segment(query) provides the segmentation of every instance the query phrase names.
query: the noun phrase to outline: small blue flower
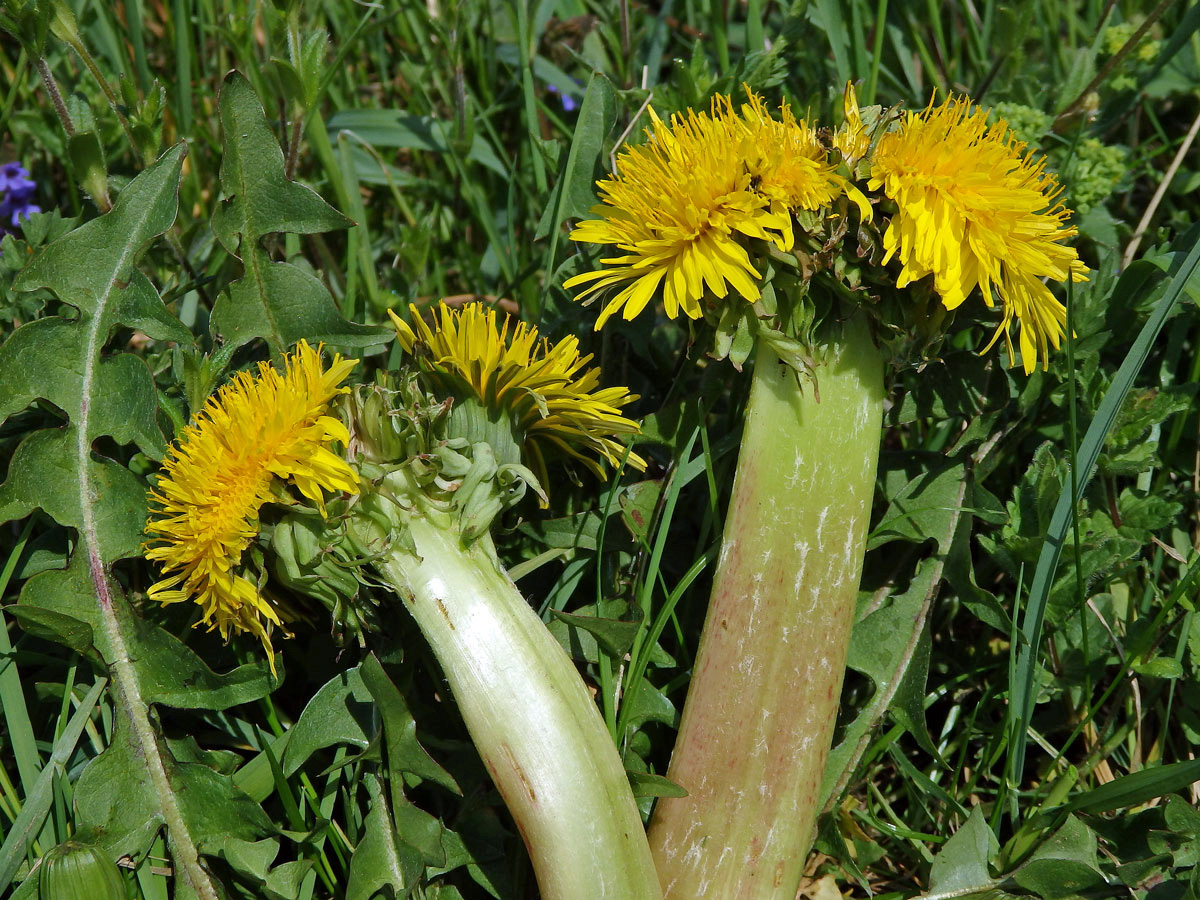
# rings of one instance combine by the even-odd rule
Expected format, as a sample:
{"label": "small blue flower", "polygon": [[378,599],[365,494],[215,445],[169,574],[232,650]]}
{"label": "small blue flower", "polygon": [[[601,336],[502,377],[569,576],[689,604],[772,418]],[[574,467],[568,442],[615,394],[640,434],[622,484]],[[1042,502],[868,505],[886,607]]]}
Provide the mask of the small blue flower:
{"label": "small blue flower", "polygon": [[553,84],[548,84],[547,87],[550,92],[560,95],[560,100],[563,111],[568,113],[573,111],[578,108],[578,101],[571,95],[562,91]]}
{"label": "small blue flower", "polygon": [[29,172],[17,162],[11,162],[0,166],[0,191],[7,193],[29,193],[36,187],[35,183],[28,178]]}
{"label": "small blue flower", "polygon": [[21,219],[28,219],[30,215],[41,212],[41,208],[32,201],[37,184],[28,177],[30,172],[16,162],[11,162],[0,166],[0,224],[0,234],[20,227]]}

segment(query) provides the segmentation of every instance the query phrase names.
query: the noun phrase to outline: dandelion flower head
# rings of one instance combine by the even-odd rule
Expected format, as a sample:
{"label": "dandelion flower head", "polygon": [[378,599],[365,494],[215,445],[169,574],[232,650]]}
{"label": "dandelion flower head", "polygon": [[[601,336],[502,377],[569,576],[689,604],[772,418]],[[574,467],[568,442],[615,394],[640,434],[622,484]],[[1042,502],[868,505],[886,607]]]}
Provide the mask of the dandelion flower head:
{"label": "dandelion flower head", "polygon": [[357,362],[335,355],[328,369],[322,367],[320,352],[301,340],[294,353],[286,356],[283,374],[267,363],[260,363],[257,374],[239,372],[210,399],[169,452],[156,488],[149,493],[155,507],[145,529],[148,536],[146,558],[162,563],[163,577],[149,588],[148,596],[164,604],[194,600],[203,612],[201,621],[228,639],[230,633],[250,632],[260,638],[271,659],[271,628],[284,624],[280,609],[241,568],[242,555],[258,533],[260,507],[283,498],[281,483],[290,483],[324,513],[324,491],[358,492],[357,477],[349,465],[329,448],[332,442],[348,442],[346,426],[327,413],[332,399],[349,388],[340,386]]}
{"label": "dandelion flower head", "polygon": [[472,302],[457,310],[441,303],[435,317],[435,329],[425,322],[414,305],[410,307],[416,330],[389,310],[400,343],[425,371],[446,382],[453,392],[475,397],[490,414],[505,414],[521,444],[526,463],[544,485],[547,458],[558,454],[578,461],[602,480],[607,476],[602,462],[616,468],[623,460],[641,471],[646,462],[615,439],[615,435],[640,433],[638,424],[620,414],[620,408],[637,399],[626,387],[599,387],[600,369],[585,367],[592,357],[579,355],[577,338],[572,335],[556,343],[540,337],[536,328],[520,322],[510,329],[510,319],[500,320],[497,311]]}
{"label": "dandelion flower head", "polygon": [[[781,105],[779,119],[774,118],[760,97],[747,89],[748,102],[742,105],[741,116],[745,131],[745,140],[741,154],[756,190],[770,200],[772,210],[781,214],[800,209],[814,211],[830,205],[844,193],[857,205],[863,220],[871,220],[871,208],[865,196],[846,179],[837,173],[827,151],[818,138],[816,130],[795,117],[787,103]],[[791,249],[791,228],[786,233],[787,245],[780,249]]]}
{"label": "dandelion flower head", "polygon": [[946,309],[955,309],[978,284],[989,307],[997,295],[1002,305],[1002,321],[991,343],[1004,335],[1011,363],[1014,359],[1010,329],[1014,319],[1019,327],[1019,340],[1025,371],[1032,372],[1039,359],[1046,365],[1049,346],[1059,347],[1067,314],[1042,279],[1086,281],[1086,270],[1075,250],[1064,243],[1077,232],[1065,223],[1071,212],[1055,200],[1060,191],[1054,176],[1015,138],[1002,120],[989,127],[985,110],[971,108],[967,99],[951,97],[940,105],[909,113],[898,130],[882,135],[874,152],[870,189],[881,188],[898,206],[884,237],[885,263],[898,254],[903,267],[897,283],[900,288],[929,274]]}
{"label": "dandelion flower head", "polygon": [[745,127],[728,109],[728,97],[723,104],[715,102],[711,113],[674,114],[668,127],[651,109],[654,126],[646,143],[626,148],[617,159],[617,174],[598,183],[602,202],[591,211],[600,218],[585,220],[570,234],[575,241],[616,246],[623,254],[602,259],[603,269],[574,276],[563,285],[568,289],[590,283],[579,299],[612,287],[622,288],[606,302],[597,323],[597,330],[619,309],[627,321],[640,313],[661,286],[667,317],[701,318],[705,288],[720,300],[728,296],[730,285],[745,301],[754,302],[761,294],[758,283],[762,276],[753,265],[741,238],[768,239],[782,248],[792,245],[791,220],[786,211],[756,190],[744,159]]}

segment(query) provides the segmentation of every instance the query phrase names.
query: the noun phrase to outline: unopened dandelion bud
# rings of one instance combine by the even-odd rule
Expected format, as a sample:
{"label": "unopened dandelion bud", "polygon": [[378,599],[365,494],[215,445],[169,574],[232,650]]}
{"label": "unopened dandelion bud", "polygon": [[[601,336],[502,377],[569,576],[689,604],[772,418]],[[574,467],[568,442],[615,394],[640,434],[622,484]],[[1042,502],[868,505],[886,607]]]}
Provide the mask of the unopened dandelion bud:
{"label": "unopened dandelion bud", "polygon": [[39,900],[125,900],[127,895],[124,882],[117,865],[99,848],[93,845],[70,840],[53,847],[42,861],[39,882]]}

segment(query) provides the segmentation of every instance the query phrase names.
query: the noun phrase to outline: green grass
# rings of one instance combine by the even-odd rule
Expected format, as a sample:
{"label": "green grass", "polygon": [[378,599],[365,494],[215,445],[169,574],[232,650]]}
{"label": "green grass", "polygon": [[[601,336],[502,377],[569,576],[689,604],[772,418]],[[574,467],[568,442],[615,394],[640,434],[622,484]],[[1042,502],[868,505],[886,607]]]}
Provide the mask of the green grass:
{"label": "green grass", "polygon": [[[465,293],[509,300],[554,337],[576,332],[613,383],[629,384],[656,444],[647,478],[620,491],[561,483],[554,517],[529,509],[498,542],[511,566],[547,555],[518,585],[546,615],[591,604],[632,622],[628,659],[601,651],[581,663],[630,770],[664,773],[708,595],[749,379],[705,358],[676,324],[644,318],[594,335],[595,308],[575,305],[559,286],[578,264],[565,225],[620,139],[638,141],[647,100],[663,114],[746,82],[830,125],[838,122],[844,80],[856,79],[861,102],[921,108],[936,90],[1032,107],[1058,120],[1039,142],[1065,180],[1064,198],[1099,193],[1078,223],[1080,253],[1093,272],[1071,295],[1073,337],[1045,371],[1026,377],[994,351],[980,355],[996,318],[975,298],[958,312],[936,357],[894,375],[860,615],[897,619],[895,684],[882,684],[881,670],[848,673],[842,704],[842,748],[810,873],[835,877],[843,891],[912,898],[928,890],[935,858],[977,873],[963,843],[949,843],[977,806],[999,841],[988,878],[1012,872],[1037,855],[1073,811],[1102,842],[1101,870],[1115,884],[1121,864],[1127,897],[1178,898],[1194,875],[1199,826],[1152,791],[1196,801],[1193,770],[1155,767],[1189,762],[1200,743],[1200,621],[1196,616],[1200,345],[1195,282],[1198,150],[1187,151],[1124,272],[1119,260],[1197,113],[1200,88],[1200,8],[1182,3],[834,3],[427,3],[369,4],[335,0],[292,5],[147,0],[76,5],[81,38],[134,130],[159,152],[182,139],[189,149],[175,226],[141,266],[208,352],[208,312],[240,268],[211,234],[222,154],[216,94],[228,69],[242,71],[263,100],[273,132],[296,161],[296,175],[359,225],[344,233],[274,236],[270,252],[315,270],[348,318],[373,325],[409,303]],[[278,859],[311,862],[288,897],[346,897],[376,783],[371,761],[353,743],[316,749],[290,771],[284,753],[293,727],[320,687],[362,657],[358,647],[337,648],[320,620],[284,647],[287,682],[269,698],[219,712],[166,710],[161,728],[177,753],[228,773],[287,835]],[[0,526],[0,837],[4,847],[35,813],[47,813],[20,854],[0,853],[0,886],[74,832],[73,784],[112,738],[113,701],[86,660],[18,621],[12,607],[26,578],[60,564],[73,535],[41,514]],[[461,797],[428,782],[408,785],[412,808],[398,811],[412,834],[440,819],[475,861],[442,877],[428,860],[418,897],[532,896],[534,885],[517,836],[471,747],[430,655],[410,626],[395,622],[381,650],[414,714],[421,743],[461,786]],[[16,40],[0,34],[0,163],[19,159],[39,183],[38,204],[86,219],[96,216],[32,58]],[[45,55],[78,129],[96,133],[113,193],[144,168],[103,91],[73,50],[51,37]],[[180,421],[206,389],[186,390],[180,352],[121,330],[111,344],[142,354]],[[141,608],[221,671],[259,657],[253,641],[222,642],[192,628],[188,610]],[[1149,59],[1132,50],[1106,73],[1105,27],[1156,13]],[[57,419],[43,404],[0,423],[0,481],[22,436]],[[0,339],[44,310],[21,305],[7,261],[0,263]],[[1126,171],[1112,184],[1082,165],[1089,137],[1123,150]],[[318,69],[291,83],[286,64],[310,36],[328,36]],[[127,875],[131,897],[168,897],[158,858]],[[114,575],[139,605],[153,574],[142,562],[123,561]],[[1008,891],[1041,894],[1032,866]],[[257,344],[232,356],[235,367],[268,355]],[[136,472],[151,465],[120,449]],[[160,84],[162,110],[145,104]]]}

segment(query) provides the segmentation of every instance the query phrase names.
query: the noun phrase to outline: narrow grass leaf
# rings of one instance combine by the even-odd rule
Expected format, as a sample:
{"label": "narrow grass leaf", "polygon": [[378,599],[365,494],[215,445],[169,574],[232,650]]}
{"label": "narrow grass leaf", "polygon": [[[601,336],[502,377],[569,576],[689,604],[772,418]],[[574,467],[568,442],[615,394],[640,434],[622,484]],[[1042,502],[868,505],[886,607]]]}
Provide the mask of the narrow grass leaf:
{"label": "narrow grass leaf", "polygon": [[[1011,734],[1009,775],[1014,783],[1020,783],[1024,764],[1028,728],[1032,718],[1037,688],[1036,667],[1047,604],[1066,535],[1074,514],[1071,488],[1068,484],[1060,494],[1038,559],[1021,623],[1021,643],[1018,650],[1011,688],[1010,721]],[[1180,246],[1191,244],[1191,249],[1175,272],[1163,295],[1130,348],[1084,437],[1078,452],[1076,491],[1081,494],[1089,481],[1106,438],[1158,335],[1200,263],[1200,241],[1194,229],[1180,241]],[[1130,306],[1156,269],[1148,262],[1138,261],[1128,268],[1117,285],[1110,304]]]}
{"label": "narrow grass leaf", "polygon": [[54,776],[63,769],[74,753],[80,737],[91,713],[107,682],[105,678],[99,678],[85,697],[56,742],[51,758],[43,769],[0,848],[0,891],[7,887],[25,855],[28,842],[40,827],[52,803]]}
{"label": "narrow grass leaf", "polygon": [[1100,813],[1129,807],[1185,789],[1200,780],[1200,759],[1153,767],[1119,777],[1108,783],[1082,793],[1053,811],[1057,813],[1070,812]]}

